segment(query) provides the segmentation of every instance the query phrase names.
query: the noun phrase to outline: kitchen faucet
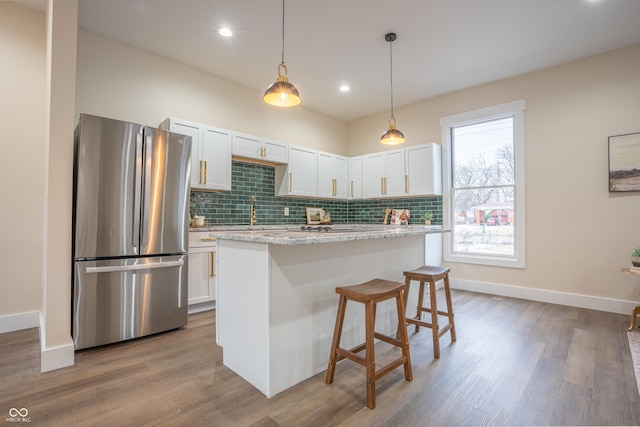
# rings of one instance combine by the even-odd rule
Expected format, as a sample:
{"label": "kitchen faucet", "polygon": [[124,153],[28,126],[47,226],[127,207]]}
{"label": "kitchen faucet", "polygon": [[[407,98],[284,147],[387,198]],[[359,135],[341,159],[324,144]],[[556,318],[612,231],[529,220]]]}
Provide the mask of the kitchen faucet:
{"label": "kitchen faucet", "polygon": [[253,226],[257,221],[256,217],[256,213],[255,206],[256,198],[255,196],[251,196],[250,211],[250,226]]}

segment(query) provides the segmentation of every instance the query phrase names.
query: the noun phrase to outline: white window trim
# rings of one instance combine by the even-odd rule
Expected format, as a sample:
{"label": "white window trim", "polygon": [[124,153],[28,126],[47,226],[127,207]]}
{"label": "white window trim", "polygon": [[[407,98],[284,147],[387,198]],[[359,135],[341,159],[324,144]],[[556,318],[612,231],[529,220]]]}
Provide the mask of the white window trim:
{"label": "white window trim", "polygon": [[454,127],[509,115],[513,115],[514,133],[514,153],[516,169],[515,204],[515,226],[514,257],[508,257],[485,255],[452,253],[452,247],[453,233],[445,233],[443,239],[443,260],[449,262],[455,262],[517,268],[525,268],[525,182],[524,159],[524,118],[525,100],[519,100],[507,103],[444,117],[440,121],[443,145],[442,155],[443,165],[443,225],[445,229],[452,229],[451,207],[452,199],[451,172],[452,168],[450,155],[451,151],[451,128]]}

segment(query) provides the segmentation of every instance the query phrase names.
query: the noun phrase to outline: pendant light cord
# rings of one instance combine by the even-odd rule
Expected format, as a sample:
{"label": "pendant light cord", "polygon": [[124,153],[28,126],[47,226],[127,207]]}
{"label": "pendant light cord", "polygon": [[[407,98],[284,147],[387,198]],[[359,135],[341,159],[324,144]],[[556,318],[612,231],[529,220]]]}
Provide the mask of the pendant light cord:
{"label": "pendant light cord", "polygon": [[285,42],[285,0],[282,0],[282,64],[286,63],[285,62],[284,60]]}
{"label": "pendant light cord", "polygon": [[390,77],[391,97],[391,117],[394,117],[393,100],[393,66],[392,51],[392,47],[393,41],[389,41],[390,51]]}

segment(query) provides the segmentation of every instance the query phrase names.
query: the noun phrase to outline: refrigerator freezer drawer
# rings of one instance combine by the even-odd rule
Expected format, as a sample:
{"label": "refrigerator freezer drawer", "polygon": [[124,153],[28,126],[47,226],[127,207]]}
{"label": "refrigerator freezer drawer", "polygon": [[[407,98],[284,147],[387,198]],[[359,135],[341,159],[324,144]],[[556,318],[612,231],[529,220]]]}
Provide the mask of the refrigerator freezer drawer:
{"label": "refrigerator freezer drawer", "polygon": [[74,278],[72,336],[77,350],[126,340],[178,328],[187,324],[187,254],[183,255],[96,261],[79,261],[74,263]]}

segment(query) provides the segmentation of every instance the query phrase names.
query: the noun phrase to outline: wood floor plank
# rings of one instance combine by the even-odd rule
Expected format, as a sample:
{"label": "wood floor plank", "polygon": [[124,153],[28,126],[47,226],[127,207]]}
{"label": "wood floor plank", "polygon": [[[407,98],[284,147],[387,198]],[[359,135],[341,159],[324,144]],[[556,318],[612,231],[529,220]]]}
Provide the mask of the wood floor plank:
{"label": "wood floor plank", "polygon": [[[640,401],[626,334],[628,316],[517,299],[452,290],[458,342],[452,344],[448,333],[441,338],[441,359],[434,359],[431,330],[409,331],[414,381],[406,382],[401,369],[392,372],[377,382],[377,404],[374,410],[367,409],[364,368],[347,360],[338,363],[334,384],[326,385],[323,372],[269,399],[222,364],[222,349],[215,344],[215,311],[192,315],[186,328],[114,345],[77,352],[75,366],[41,374],[38,335],[36,329],[0,334],[0,412],[7,414],[10,407],[27,408],[33,425],[60,426],[78,425],[159,426],[346,426],[577,425],[640,425]],[[379,362],[397,357],[397,349],[380,342],[376,347]]]}

